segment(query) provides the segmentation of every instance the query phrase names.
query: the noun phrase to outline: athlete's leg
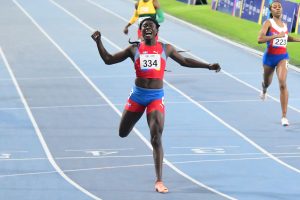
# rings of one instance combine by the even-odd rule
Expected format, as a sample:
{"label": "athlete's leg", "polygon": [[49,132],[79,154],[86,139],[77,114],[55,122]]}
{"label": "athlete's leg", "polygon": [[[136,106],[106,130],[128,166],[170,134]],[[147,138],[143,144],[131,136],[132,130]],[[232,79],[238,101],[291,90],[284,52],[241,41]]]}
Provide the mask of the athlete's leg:
{"label": "athlete's leg", "polygon": [[155,167],[156,176],[157,178],[155,187],[156,191],[163,193],[168,192],[168,189],[163,185],[162,180],[163,156],[164,157],[162,142],[161,138],[164,126],[164,106],[161,99],[160,100],[156,100],[149,104],[147,108],[147,117],[148,125],[150,129],[151,138],[151,142],[153,149],[153,155]]}
{"label": "athlete's leg", "polygon": [[119,127],[119,136],[122,137],[127,137],[133,128],[136,123],[141,117],[142,116],[145,109],[145,107],[135,102],[130,99],[128,99],[128,100],[122,115]]}
{"label": "athlete's leg", "polygon": [[276,71],[278,78],[279,82],[280,94],[280,99],[282,111],[282,117],[285,118],[287,113],[288,99],[288,91],[286,82],[288,69],[287,66],[288,62],[285,58],[284,60],[282,60],[278,63]]}
{"label": "athlete's leg", "polygon": [[263,68],[263,87],[266,91],[267,89],[270,85],[272,81],[273,76],[275,69],[267,65],[264,65]]}
{"label": "athlete's leg", "polygon": [[162,179],[162,174],[163,154],[163,150],[161,138],[163,130],[164,122],[164,114],[159,111],[155,110],[147,114],[147,119],[150,130],[151,138],[151,142],[153,149],[153,155],[155,166],[155,170],[157,178],[157,181],[161,181]]}
{"label": "athlete's leg", "polygon": [[267,65],[263,65],[263,78],[262,87],[262,91],[260,95],[260,98],[263,100],[265,100],[267,96],[266,97],[267,89],[270,85],[271,84],[274,72],[275,71],[274,68],[271,67]]}

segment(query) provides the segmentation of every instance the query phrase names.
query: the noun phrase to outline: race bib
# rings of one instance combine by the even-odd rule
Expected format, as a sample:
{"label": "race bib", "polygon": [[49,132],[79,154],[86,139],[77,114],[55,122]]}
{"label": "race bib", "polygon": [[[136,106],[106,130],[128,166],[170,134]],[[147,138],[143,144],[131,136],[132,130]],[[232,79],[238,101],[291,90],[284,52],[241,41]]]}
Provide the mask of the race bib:
{"label": "race bib", "polygon": [[161,65],[160,60],[161,62],[160,54],[141,54],[140,57],[140,66],[141,70],[145,70],[150,69],[160,70]]}
{"label": "race bib", "polygon": [[286,37],[278,38],[273,39],[273,47],[286,47],[287,46],[287,42],[288,38],[286,35]]}

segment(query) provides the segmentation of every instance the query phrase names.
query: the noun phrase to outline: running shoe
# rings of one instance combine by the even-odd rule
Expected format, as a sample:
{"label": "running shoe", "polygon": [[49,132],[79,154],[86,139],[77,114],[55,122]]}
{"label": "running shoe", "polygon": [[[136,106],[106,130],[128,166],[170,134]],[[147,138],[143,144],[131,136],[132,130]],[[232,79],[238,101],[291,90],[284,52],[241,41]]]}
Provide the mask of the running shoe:
{"label": "running shoe", "polygon": [[156,192],[163,193],[167,193],[168,192],[168,188],[164,186],[163,182],[161,181],[157,181],[155,184],[155,188]]}
{"label": "running shoe", "polygon": [[281,119],[281,122],[282,126],[288,126],[289,124],[288,119],[284,117]]}

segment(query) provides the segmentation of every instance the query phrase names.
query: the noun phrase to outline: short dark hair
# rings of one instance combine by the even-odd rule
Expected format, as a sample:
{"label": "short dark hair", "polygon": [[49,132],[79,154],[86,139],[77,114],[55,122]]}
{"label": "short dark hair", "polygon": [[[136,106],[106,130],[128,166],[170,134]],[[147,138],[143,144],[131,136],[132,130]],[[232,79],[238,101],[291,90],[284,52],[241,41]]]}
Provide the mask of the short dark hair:
{"label": "short dark hair", "polygon": [[152,17],[149,17],[144,19],[140,22],[139,27],[140,31],[142,27],[142,24],[146,21],[151,21],[155,23],[157,29],[159,29],[160,26],[156,19]]}

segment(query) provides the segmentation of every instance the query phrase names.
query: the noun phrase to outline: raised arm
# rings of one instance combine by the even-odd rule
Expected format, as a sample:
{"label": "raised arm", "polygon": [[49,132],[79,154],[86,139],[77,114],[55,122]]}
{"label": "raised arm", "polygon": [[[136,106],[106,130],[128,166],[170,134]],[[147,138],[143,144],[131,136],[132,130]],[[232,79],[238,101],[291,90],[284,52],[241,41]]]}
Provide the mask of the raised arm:
{"label": "raised arm", "polygon": [[271,26],[271,23],[268,19],[263,25],[259,33],[258,40],[258,42],[259,44],[264,43],[276,38],[280,38],[285,37],[285,33],[283,32],[279,33],[281,34],[269,36],[266,35],[268,31]]}
{"label": "raised arm", "polygon": [[121,62],[128,58],[128,57],[134,60],[133,55],[133,45],[132,45],[121,51],[113,55],[109,54],[103,45],[102,41],[101,40],[101,34],[99,31],[95,31],[92,35],[92,39],[96,42],[98,50],[99,53],[102,59],[105,63],[105,64],[109,65]]}
{"label": "raised arm", "polygon": [[137,21],[139,16],[137,11],[138,3],[135,3],[135,9],[133,14],[130,20],[126,26],[125,27],[123,31],[127,36],[128,33],[128,28]]}
{"label": "raised arm", "polygon": [[218,73],[221,69],[220,65],[217,63],[209,64],[190,58],[184,57],[178,53],[174,47],[172,45],[168,44],[167,44],[166,48],[166,52],[167,56],[168,56],[181,65],[185,67],[194,68],[205,68],[210,70],[214,70]]}

